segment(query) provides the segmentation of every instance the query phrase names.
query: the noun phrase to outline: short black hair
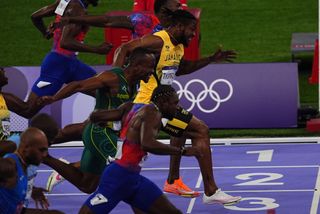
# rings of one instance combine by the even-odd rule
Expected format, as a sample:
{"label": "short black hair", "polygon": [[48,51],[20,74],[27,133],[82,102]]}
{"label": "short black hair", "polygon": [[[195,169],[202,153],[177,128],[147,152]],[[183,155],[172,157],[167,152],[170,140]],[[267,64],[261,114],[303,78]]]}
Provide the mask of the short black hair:
{"label": "short black hair", "polygon": [[169,0],[155,0],[154,5],[154,12],[155,14],[159,13],[162,7],[167,4],[168,1],[171,1]]}
{"label": "short black hair", "polygon": [[169,24],[170,26],[174,26],[178,24],[181,24],[185,26],[189,24],[190,24],[191,21],[197,21],[196,17],[192,14],[189,12],[185,10],[179,9],[175,11],[172,11],[168,9],[166,9],[164,13],[169,17]]}
{"label": "short black hair", "polygon": [[158,99],[163,97],[168,98],[172,96],[176,93],[175,89],[173,87],[169,85],[159,85],[159,86],[155,88],[152,94],[151,101],[153,102],[157,102]]}
{"label": "short black hair", "polygon": [[49,141],[53,140],[56,136],[58,133],[59,129],[58,125],[54,119],[49,115],[44,113],[42,113],[35,115],[30,121],[30,127],[34,127],[39,129],[44,132],[48,140]]}

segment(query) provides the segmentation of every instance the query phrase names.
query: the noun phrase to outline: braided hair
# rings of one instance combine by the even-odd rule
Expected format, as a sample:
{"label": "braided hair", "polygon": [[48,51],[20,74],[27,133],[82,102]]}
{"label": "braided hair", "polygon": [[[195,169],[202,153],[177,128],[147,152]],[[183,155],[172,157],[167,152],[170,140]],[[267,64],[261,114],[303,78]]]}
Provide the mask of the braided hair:
{"label": "braided hair", "polygon": [[172,96],[176,93],[175,89],[172,86],[168,85],[160,85],[154,89],[151,99],[152,102],[158,102],[159,97],[160,98],[164,98],[167,99]]}

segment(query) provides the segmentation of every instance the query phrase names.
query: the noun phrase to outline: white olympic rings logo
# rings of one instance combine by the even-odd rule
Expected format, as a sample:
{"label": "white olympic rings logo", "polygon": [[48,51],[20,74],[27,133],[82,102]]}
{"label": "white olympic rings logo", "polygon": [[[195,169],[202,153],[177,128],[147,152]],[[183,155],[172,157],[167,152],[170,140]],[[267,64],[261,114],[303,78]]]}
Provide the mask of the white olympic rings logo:
{"label": "white olympic rings logo", "polygon": [[[223,79],[218,79],[212,82],[208,88],[206,83],[203,81],[199,79],[193,79],[186,83],[187,84],[183,87],[178,81],[174,80],[173,83],[177,85],[178,87],[177,93],[179,97],[179,99],[181,99],[183,95],[187,100],[191,102],[191,106],[186,110],[190,111],[197,105],[198,108],[203,112],[207,113],[211,113],[217,110],[221,104],[221,103],[225,102],[229,100],[233,94],[233,87],[231,83],[227,80]],[[229,89],[229,93],[228,94],[225,98],[221,98],[218,92],[214,90],[213,89],[214,86],[219,83],[223,83],[227,85]],[[216,105],[214,106],[210,109],[206,109],[201,106],[201,102],[205,100],[207,98],[208,94],[212,100],[216,102]],[[199,94],[195,95],[194,95],[192,91],[188,90],[189,86],[194,83],[199,83],[204,88]]]}

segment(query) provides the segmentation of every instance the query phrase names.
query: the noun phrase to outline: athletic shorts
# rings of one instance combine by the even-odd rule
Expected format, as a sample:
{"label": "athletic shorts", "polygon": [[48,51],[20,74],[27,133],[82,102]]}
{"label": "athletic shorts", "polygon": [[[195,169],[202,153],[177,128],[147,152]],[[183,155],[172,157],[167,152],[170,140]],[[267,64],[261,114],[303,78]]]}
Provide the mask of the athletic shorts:
{"label": "athletic shorts", "polygon": [[45,58],[42,63],[40,73],[40,77],[37,79],[32,88],[32,92],[33,92],[39,96],[54,95],[63,85],[63,84],[86,79],[96,75],[96,72],[89,66],[83,63],[77,59],[65,56],[55,52],[49,52]]}
{"label": "athletic shorts", "polygon": [[89,207],[93,213],[108,213],[121,201],[122,201],[147,213],[154,201],[160,197],[163,193],[155,184],[148,179],[141,175],[137,172],[133,172],[121,166],[116,163],[112,163],[105,169],[99,183],[98,189],[86,200],[85,205]]}
{"label": "athletic shorts", "polygon": [[114,157],[117,151],[117,147],[118,133],[109,128],[103,128],[97,125],[96,125],[90,123],[85,126],[82,137],[84,144],[84,149],[82,154],[80,167],[83,172],[87,172],[99,175],[102,173],[105,167],[109,162],[110,157]]}

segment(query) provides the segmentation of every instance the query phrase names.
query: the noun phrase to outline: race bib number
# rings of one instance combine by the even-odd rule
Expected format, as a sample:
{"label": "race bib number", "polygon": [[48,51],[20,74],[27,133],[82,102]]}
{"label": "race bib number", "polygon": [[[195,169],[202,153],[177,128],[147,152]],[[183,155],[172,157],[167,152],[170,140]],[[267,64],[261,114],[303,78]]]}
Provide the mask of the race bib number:
{"label": "race bib number", "polygon": [[121,159],[122,157],[122,152],[123,142],[124,144],[123,140],[119,139],[117,141],[117,152],[115,156],[115,159]]}
{"label": "race bib number", "polygon": [[162,70],[162,74],[160,82],[163,85],[172,85],[173,81],[174,80],[176,75],[175,74],[177,70],[177,67],[164,67]]}
{"label": "race bib number", "polygon": [[113,130],[116,131],[120,131],[121,129],[121,121],[114,121],[113,124]]}
{"label": "race bib number", "polygon": [[66,8],[70,2],[72,0],[61,0],[55,11],[55,13],[61,16],[63,16],[64,12]]}
{"label": "race bib number", "polygon": [[2,127],[2,134],[7,137],[11,136],[10,135],[10,122],[9,118],[7,118],[1,121],[2,125],[1,123]]}

